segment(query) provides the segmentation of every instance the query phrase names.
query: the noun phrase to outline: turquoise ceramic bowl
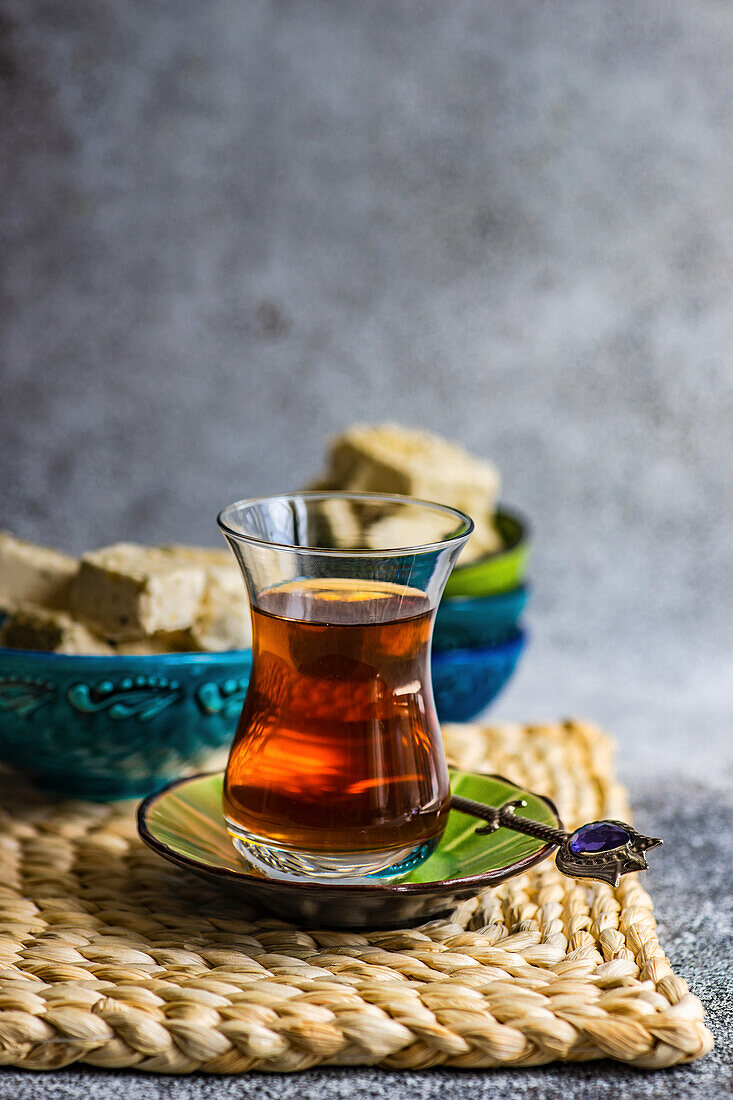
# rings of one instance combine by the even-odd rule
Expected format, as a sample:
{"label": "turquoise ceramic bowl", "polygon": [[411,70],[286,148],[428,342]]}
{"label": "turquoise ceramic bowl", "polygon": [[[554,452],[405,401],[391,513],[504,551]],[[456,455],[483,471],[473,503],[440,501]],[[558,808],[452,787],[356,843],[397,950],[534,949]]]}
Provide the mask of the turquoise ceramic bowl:
{"label": "turquoise ceramic bowl", "polygon": [[432,658],[432,679],[437,712],[441,722],[471,720],[488,707],[503,689],[511,678],[527,640],[525,632],[516,628],[511,638],[500,645],[481,648],[434,652]]}
{"label": "turquoise ceramic bowl", "polygon": [[202,766],[212,750],[229,746],[242,705],[251,667],[250,650],[217,653],[193,653],[146,656],[78,656],[0,649],[0,760],[30,772],[40,784],[67,795],[98,799],[146,795],[188,770]]}
{"label": "turquoise ceramic bowl", "polygon": [[527,602],[528,588],[522,585],[503,593],[486,597],[462,598],[444,598],[439,605],[433,636],[433,652],[459,649],[482,648],[499,645],[512,639],[516,631],[517,624]]}

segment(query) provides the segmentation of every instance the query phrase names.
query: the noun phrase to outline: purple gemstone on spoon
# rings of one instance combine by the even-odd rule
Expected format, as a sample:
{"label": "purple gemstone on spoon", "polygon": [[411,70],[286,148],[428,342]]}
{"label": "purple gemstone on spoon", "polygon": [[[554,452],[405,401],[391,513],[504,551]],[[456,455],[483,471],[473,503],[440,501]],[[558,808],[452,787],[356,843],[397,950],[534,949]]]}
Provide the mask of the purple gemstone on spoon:
{"label": "purple gemstone on spoon", "polygon": [[574,854],[592,853],[610,851],[627,843],[630,839],[629,833],[620,825],[610,822],[590,822],[575,831],[570,840],[569,847]]}

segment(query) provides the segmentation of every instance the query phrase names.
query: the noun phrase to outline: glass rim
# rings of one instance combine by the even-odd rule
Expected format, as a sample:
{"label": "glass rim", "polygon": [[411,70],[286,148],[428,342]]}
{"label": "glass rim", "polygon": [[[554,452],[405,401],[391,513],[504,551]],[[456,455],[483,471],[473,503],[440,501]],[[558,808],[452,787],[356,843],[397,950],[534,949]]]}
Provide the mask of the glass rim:
{"label": "glass rim", "polygon": [[[217,516],[217,523],[225,535],[236,541],[294,553],[306,553],[345,557],[372,557],[407,556],[446,548],[460,541],[465,542],[474,529],[474,522],[468,514],[452,506],[399,494],[319,490],[308,490],[300,492],[267,495],[238,500],[222,509]],[[400,506],[408,504],[452,516],[457,520],[457,529],[444,538],[430,542],[384,549],[331,547],[300,545],[288,542],[280,542],[248,534],[233,527],[230,522],[231,515],[235,509],[246,508],[269,503],[297,501],[323,501],[332,499],[345,500],[367,503],[382,503]]]}

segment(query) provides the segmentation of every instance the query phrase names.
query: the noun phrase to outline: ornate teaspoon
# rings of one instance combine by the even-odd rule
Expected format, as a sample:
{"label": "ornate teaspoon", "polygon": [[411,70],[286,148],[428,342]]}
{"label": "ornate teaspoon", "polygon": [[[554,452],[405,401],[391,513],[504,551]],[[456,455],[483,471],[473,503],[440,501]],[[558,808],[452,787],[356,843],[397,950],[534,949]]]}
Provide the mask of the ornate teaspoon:
{"label": "ornate teaspoon", "polygon": [[481,819],[488,824],[476,829],[478,835],[488,834],[503,827],[534,837],[556,847],[556,866],[563,874],[577,878],[593,878],[618,886],[621,875],[648,868],[645,852],[663,843],[662,839],[642,835],[628,824],[620,821],[607,819],[587,823],[570,832],[516,815],[516,810],[527,805],[526,800],[519,798],[508,801],[498,808],[453,795],[450,804],[452,809]]}

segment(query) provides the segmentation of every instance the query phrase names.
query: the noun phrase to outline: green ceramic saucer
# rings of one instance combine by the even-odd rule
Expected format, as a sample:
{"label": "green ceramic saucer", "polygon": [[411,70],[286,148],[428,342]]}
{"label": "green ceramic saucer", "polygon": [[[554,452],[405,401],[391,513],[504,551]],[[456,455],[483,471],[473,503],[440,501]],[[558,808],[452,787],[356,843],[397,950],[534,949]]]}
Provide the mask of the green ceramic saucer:
{"label": "green ceramic saucer", "polygon": [[[481,821],[452,809],[440,844],[427,861],[398,880],[340,884],[318,880],[286,881],[272,879],[247,870],[231,844],[222,813],[222,772],[180,779],[142,802],[138,811],[138,829],[143,842],[166,859],[219,884],[223,889],[245,896],[249,903],[285,919],[305,925],[337,928],[400,927],[427,921],[448,912],[456,902],[526,870],[552,853],[553,847],[535,838],[502,828],[484,837],[475,835]],[[527,799],[522,815],[545,824],[562,827],[556,809],[548,799],[529,792],[501,777],[451,769],[451,793],[489,805],[501,805],[513,797]]]}

